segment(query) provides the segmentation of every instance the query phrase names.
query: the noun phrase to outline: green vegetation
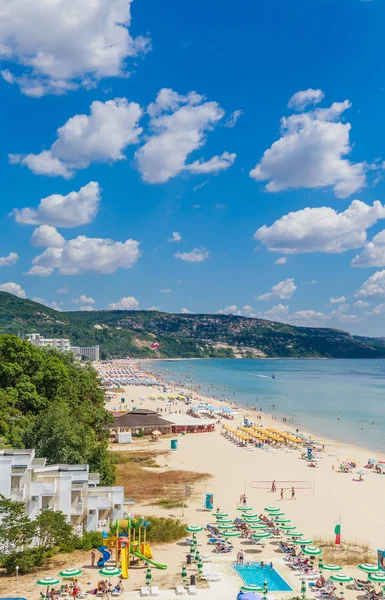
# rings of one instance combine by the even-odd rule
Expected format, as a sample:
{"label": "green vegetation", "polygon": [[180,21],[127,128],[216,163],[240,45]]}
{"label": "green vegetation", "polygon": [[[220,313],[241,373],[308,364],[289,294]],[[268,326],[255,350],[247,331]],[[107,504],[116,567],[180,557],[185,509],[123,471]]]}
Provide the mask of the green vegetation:
{"label": "green vegetation", "polygon": [[166,509],[176,508],[180,508],[185,506],[185,505],[182,500],[162,499],[152,503],[152,505],[159,506]]}
{"label": "green vegetation", "polygon": [[156,543],[166,543],[178,541],[186,536],[186,524],[180,520],[170,518],[149,516],[144,519],[151,522],[147,529],[146,537],[149,542]]}
{"label": "green vegetation", "polygon": [[335,540],[318,538],[314,540],[314,544],[323,549],[323,559],[324,563],[331,563],[343,566],[355,566],[359,564],[373,564],[377,563],[377,557],[375,552],[370,548],[368,544],[362,544],[355,541],[344,540],[341,545],[335,545]]}
{"label": "green vegetation", "polygon": [[112,485],[115,479],[114,470],[108,451],[108,433],[104,427],[110,422],[111,417],[104,407],[104,395],[98,384],[97,374],[92,367],[78,364],[71,353],[61,353],[54,350],[41,350],[13,335],[0,336],[0,443],[2,447],[23,448],[35,448],[37,457],[46,457],[49,463],[89,463],[91,471],[100,472],[102,484]]}
{"label": "green vegetation", "polygon": [[[5,292],[0,292],[0,333],[24,334],[36,331],[47,337],[68,337],[74,346],[100,345],[102,358],[124,357],[128,354],[132,357],[183,358],[227,358],[240,357],[251,358],[260,356],[290,358],[301,357],[352,358],[374,358],[385,357],[385,339],[353,336],[343,331],[327,328],[298,327],[260,319],[226,315],[167,314],[156,311],[111,311],[59,312],[29,300],[21,299]],[[156,340],[161,345],[158,351],[151,350],[151,344]]]}

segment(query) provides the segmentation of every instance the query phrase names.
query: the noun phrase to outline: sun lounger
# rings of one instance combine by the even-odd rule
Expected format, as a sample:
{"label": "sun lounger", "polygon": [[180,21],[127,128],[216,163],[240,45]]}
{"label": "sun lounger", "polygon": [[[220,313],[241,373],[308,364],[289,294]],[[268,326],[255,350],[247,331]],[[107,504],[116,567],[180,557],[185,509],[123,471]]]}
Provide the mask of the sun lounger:
{"label": "sun lounger", "polygon": [[161,595],[160,594],[159,588],[156,586],[152,586],[150,590],[150,594],[152,597],[157,596]]}
{"label": "sun lounger", "polygon": [[185,588],[183,586],[177,585],[175,591],[177,596],[178,595],[185,595],[186,591],[185,593]]}
{"label": "sun lounger", "polygon": [[203,563],[207,563],[211,562],[211,558],[210,554],[204,554],[200,555],[200,558]]}
{"label": "sun lounger", "polygon": [[189,595],[197,595],[197,589],[195,585],[189,585],[187,589]]}
{"label": "sun lounger", "polygon": [[114,589],[112,592],[112,596],[115,597],[119,597],[121,594],[120,590]]}
{"label": "sun lounger", "polygon": [[221,581],[222,580],[222,576],[218,573],[213,573],[204,573],[201,578],[209,582],[217,581]]}
{"label": "sun lounger", "polygon": [[150,588],[148,587],[141,587],[140,592],[140,596],[142,597],[146,597],[150,596]]}

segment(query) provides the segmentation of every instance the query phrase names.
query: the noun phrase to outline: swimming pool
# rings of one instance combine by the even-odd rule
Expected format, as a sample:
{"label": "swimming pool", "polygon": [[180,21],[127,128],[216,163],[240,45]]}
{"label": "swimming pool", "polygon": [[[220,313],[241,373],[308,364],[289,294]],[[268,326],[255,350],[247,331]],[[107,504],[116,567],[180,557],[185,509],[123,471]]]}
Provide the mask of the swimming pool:
{"label": "swimming pool", "polygon": [[278,573],[275,569],[271,569],[267,566],[261,567],[259,562],[251,562],[246,565],[233,565],[234,570],[236,571],[246,585],[258,585],[262,587],[266,580],[269,591],[292,591],[292,588],[288,584]]}

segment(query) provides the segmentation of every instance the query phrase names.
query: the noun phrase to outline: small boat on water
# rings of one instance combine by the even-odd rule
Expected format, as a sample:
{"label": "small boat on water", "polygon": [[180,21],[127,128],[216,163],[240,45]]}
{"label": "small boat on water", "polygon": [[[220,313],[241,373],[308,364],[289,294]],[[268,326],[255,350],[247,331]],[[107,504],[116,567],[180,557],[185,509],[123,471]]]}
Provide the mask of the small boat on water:
{"label": "small boat on water", "polygon": [[276,379],[277,377],[277,373],[274,373],[271,375],[272,379]]}

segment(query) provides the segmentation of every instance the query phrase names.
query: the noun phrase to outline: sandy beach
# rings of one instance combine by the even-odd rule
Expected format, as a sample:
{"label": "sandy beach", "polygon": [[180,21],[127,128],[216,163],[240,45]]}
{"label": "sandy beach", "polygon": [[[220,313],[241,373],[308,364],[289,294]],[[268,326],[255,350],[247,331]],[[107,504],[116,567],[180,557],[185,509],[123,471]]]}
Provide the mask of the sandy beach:
{"label": "sandy beach", "polygon": [[[305,537],[314,540],[333,540],[336,521],[341,520],[342,540],[368,544],[373,551],[383,547],[385,525],[381,519],[385,477],[368,471],[363,482],[357,482],[355,473],[338,473],[338,464],[349,457],[357,460],[357,470],[363,468],[372,454],[367,449],[318,438],[318,446],[325,445],[317,468],[310,468],[301,455],[304,449],[240,447],[224,436],[224,425],[230,423],[227,419],[219,418],[220,422],[213,433],[178,435],[178,449],[156,458],[161,470],[183,470],[209,473],[211,478],[195,485],[185,507],[172,509],[136,504],[131,510],[136,514],[181,517],[187,524],[205,527],[207,523],[215,521],[211,513],[203,509],[202,496],[206,493],[214,494],[214,508],[228,513],[232,518],[236,517],[241,495],[246,493],[247,503],[258,515],[269,505],[278,506]],[[285,564],[277,542],[268,540],[264,548],[255,547],[243,539],[235,539],[232,554],[212,554],[213,547],[207,545],[206,531],[197,535],[202,544],[202,552],[210,552],[211,560],[208,570],[218,572],[223,580],[198,589],[203,598],[235,598],[242,582],[232,567],[237,552],[242,549],[248,560],[273,562],[277,570],[292,588],[293,592],[274,592],[274,598],[288,598],[299,595],[301,580]],[[162,394],[165,386],[170,394],[181,390],[180,386],[165,385],[159,381],[159,385],[128,385],[111,394],[106,406],[108,410],[134,407],[147,408],[158,412],[165,418],[174,411],[185,413],[188,407],[180,399],[169,406],[166,400],[150,398]],[[189,548],[183,542],[154,547],[156,561],[168,564],[168,571],[153,570],[153,583],[164,590],[172,590],[181,580],[181,569]],[[7,593],[13,592],[32,600],[39,597],[34,576],[27,576],[18,581],[7,580]],[[157,451],[170,450],[170,437],[164,437],[155,445],[146,438],[133,438],[133,443],[125,446],[113,444],[110,450],[131,451],[152,448]],[[100,577],[95,569],[89,568],[89,554],[80,553],[63,561],[66,566],[83,566],[85,574],[83,578],[94,586]],[[125,581],[124,598],[136,598],[145,576],[144,569],[131,569],[129,580]],[[265,413],[257,424],[295,432],[291,425]],[[242,424],[245,416],[255,421],[256,413],[239,407],[231,426],[235,428]],[[344,573],[359,576],[360,571],[344,566]],[[200,400],[216,405],[224,403],[199,395]],[[347,589],[347,597],[356,598],[361,592]],[[278,488],[276,494],[269,491],[273,480],[277,481]],[[175,598],[175,592],[163,591],[163,598]],[[296,499],[290,499],[290,488],[295,485]],[[44,574],[57,574],[58,568],[54,566]],[[141,363],[133,362],[135,369],[141,369]],[[280,499],[281,486],[284,490],[284,499]],[[128,485],[125,496],[131,496]],[[316,438],[311,432],[300,431]],[[338,563],[338,552],[334,562]]]}

